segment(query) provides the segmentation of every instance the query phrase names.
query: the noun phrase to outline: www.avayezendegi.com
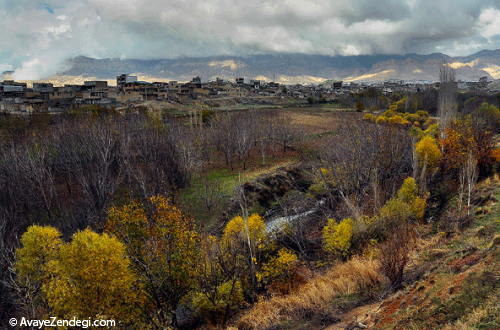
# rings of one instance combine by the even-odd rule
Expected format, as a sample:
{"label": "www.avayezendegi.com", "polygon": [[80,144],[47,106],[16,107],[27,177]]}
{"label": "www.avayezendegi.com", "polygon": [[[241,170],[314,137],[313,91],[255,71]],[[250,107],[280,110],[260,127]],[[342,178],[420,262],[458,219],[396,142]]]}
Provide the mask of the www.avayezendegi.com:
{"label": "www.avayezendegi.com", "polygon": [[8,323],[13,327],[17,326],[22,327],[33,327],[41,329],[44,327],[81,327],[82,329],[86,329],[92,327],[113,327],[117,324],[115,320],[98,320],[86,319],[82,320],[74,318],[69,320],[63,320],[56,317],[51,317],[47,319],[39,320],[33,319],[33,320],[22,317],[21,319],[11,318]]}

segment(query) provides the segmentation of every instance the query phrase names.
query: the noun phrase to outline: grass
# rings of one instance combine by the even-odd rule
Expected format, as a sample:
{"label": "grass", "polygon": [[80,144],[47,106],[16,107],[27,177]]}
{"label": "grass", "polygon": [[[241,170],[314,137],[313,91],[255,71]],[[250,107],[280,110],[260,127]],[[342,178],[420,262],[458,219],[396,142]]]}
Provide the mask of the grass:
{"label": "grass", "polygon": [[[275,172],[277,167],[283,167],[294,163],[298,160],[290,154],[284,157],[272,159],[270,157],[265,165],[259,164],[260,158],[249,161],[247,170],[238,170],[241,164],[236,164],[234,172],[221,166],[204,171],[192,179],[190,187],[183,189],[179,194],[178,199],[181,205],[182,209],[193,216],[205,230],[209,230],[216,226],[221,214],[227,211],[230,205],[230,200],[233,196],[234,188],[243,183],[254,179],[263,174]],[[218,191],[218,196],[213,208],[207,209],[204,200],[204,182],[212,182]],[[229,214],[227,216],[231,217],[233,215]]]}
{"label": "grass", "polygon": [[331,314],[340,303],[350,306],[355,303],[351,301],[356,294],[370,292],[379,286],[383,280],[379,272],[379,266],[378,261],[354,258],[333,268],[324,275],[313,279],[295,293],[285,296],[277,296],[259,302],[250,310],[238,320],[238,329],[256,329],[263,330],[272,328],[288,322],[296,322],[300,324],[304,321],[314,322],[315,317],[328,318],[333,320],[337,317]]}
{"label": "grass", "polygon": [[[449,239],[439,233],[425,237],[427,244],[412,257],[415,264],[428,270],[420,277],[415,277],[415,281],[408,285],[407,290],[387,299],[377,316],[380,321],[374,329],[499,329],[500,325],[500,235],[498,235],[498,217],[500,206],[496,201],[500,200],[500,179],[487,179],[477,184],[473,197],[490,207],[491,212],[483,213],[473,213],[470,225],[462,229],[456,229]],[[398,301],[412,302],[403,306]],[[408,270],[409,275],[419,267]],[[457,204],[450,203],[449,208],[454,208]],[[429,235],[432,230],[432,225],[428,225]]]}

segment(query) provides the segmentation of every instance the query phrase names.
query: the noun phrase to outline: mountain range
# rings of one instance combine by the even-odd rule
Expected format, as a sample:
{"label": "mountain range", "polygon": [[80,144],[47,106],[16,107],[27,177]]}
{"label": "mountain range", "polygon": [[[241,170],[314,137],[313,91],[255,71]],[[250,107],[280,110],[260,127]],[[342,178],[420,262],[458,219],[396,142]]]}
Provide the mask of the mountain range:
{"label": "mountain range", "polygon": [[218,77],[232,80],[237,77],[243,77],[289,84],[298,83],[320,83],[326,80],[361,81],[380,81],[394,79],[417,81],[421,80],[434,81],[439,80],[439,67],[444,62],[449,63],[456,71],[456,79],[476,81],[481,77],[492,79],[500,79],[500,49],[496,50],[484,50],[468,56],[454,57],[439,53],[424,55],[415,54],[399,55],[327,56],[317,55],[287,54],[251,55],[245,57],[227,56],[219,56],[199,58],[157,59],[144,60],[136,59],[98,59],[79,56],[68,61],[66,70],[46,80],[61,84],[93,79],[115,81],[116,76],[125,73],[138,76],[139,80],[154,81],[166,81],[170,80],[187,81],[198,75],[204,80],[214,80]]}

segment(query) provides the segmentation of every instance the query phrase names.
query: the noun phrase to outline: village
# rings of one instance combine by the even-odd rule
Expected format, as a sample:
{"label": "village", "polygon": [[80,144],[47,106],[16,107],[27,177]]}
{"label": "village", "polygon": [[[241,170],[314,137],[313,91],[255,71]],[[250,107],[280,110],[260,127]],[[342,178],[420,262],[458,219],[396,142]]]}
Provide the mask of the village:
{"label": "village", "polygon": [[[83,85],[66,85],[58,87],[51,83],[34,82],[30,88],[26,82],[17,82],[13,80],[5,80],[0,83],[0,111],[12,113],[29,113],[42,110],[54,113],[62,112],[70,108],[77,108],[95,104],[106,107],[115,107],[132,102],[153,100],[186,103],[195,100],[230,99],[241,98],[286,98],[303,99],[312,98],[329,102],[337,100],[342,95],[361,93],[369,88],[374,88],[386,95],[398,92],[405,93],[419,92],[428,89],[439,89],[439,82],[429,81],[410,82],[394,79],[381,82],[346,82],[333,80],[327,81],[322,84],[296,85],[285,85],[275,82],[268,82],[240,77],[230,81],[217,77],[215,81],[206,81],[198,76],[187,82],[170,81],[166,82],[153,82],[139,81],[135,75],[122,74],[116,77],[116,86],[110,86],[106,80],[90,81],[85,81]],[[464,91],[487,91],[488,81],[487,77],[482,77],[477,81],[456,81],[457,89]]]}

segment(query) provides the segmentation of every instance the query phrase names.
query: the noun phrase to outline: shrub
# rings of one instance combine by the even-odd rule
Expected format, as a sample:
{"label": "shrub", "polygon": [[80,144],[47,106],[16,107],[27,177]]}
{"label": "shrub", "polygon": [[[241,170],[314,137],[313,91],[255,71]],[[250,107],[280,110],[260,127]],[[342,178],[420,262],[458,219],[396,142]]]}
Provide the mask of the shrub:
{"label": "shrub", "polygon": [[240,280],[233,281],[232,279],[223,283],[216,288],[214,293],[210,296],[199,292],[194,295],[193,304],[204,317],[207,320],[213,325],[224,324],[229,316],[230,316],[228,312],[237,310],[244,305],[244,299],[242,286]]}
{"label": "shrub", "polygon": [[392,288],[394,289],[398,289],[402,283],[404,269],[409,260],[409,254],[413,249],[416,242],[416,234],[412,225],[404,224],[399,227],[391,229],[391,233],[385,243],[380,247],[380,257],[381,271],[388,279]]}
{"label": "shrub", "polygon": [[289,281],[292,273],[292,267],[296,264],[298,260],[296,254],[289,250],[284,248],[283,248],[278,251],[278,256],[272,257],[262,266],[261,271],[257,272],[257,280],[265,284],[269,284],[276,281],[280,282],[284,282]]}
{"label": "shrub", "polygon": [[328,222],[323,231],[323,245],[325,250],[331,253],[338,254],[344,257],[348,255],[351,245],[352,234],[354,225],[354,221],[350,218],[347,218],[337,224],[334,219],[329,219]]}
{"label": "shrub", "polygon": [[366,109],[365,108],[365,107],[363,103],[361,102],[357,102],[355,105],[356,111],[360,112]]}
{"label": "shrub", "polygon": [[365,114],[363,118],[366,121],[373,123],[375,122],[377,117],[375,115],[371,114]]}
{"label": "shrub", "polygon": [[380,116],[376,119],[376,123],[379,124],[385,124],[387,121],[386,117],[382,116]]}

